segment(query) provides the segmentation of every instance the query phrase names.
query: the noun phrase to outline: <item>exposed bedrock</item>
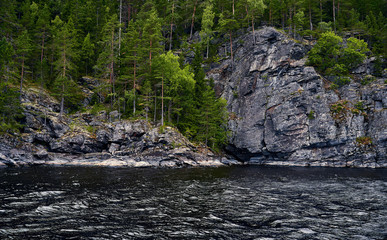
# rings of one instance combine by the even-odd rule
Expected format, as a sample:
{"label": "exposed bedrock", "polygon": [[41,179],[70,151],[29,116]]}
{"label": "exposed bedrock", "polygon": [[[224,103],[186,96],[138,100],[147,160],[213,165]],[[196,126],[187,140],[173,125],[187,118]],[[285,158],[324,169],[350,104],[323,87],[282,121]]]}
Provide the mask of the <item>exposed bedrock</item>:
{"label": "exposed bedrock", "polygon": [[[359,80],[372,72],[372,59],[353,71],[351,83],[336,90],[329,90],[330,82],[316,72],[314,68],[306,65],[306,47],[291,40],[281,33],[272,28],[265,28],[253,34],[248,34],[234,40],[234,60],[232,65],[229,56],[207,72],[207,77],[214,79],[217,94],[227,99],[230,115],[229,126],[232,133],[227,151],[243,162],[272,165],[321,166],[387,167],[387,95],[385,79],[377,79],[366,85],[361,85]],[[230,52],[229,46],[223,47],[219,52]]]}

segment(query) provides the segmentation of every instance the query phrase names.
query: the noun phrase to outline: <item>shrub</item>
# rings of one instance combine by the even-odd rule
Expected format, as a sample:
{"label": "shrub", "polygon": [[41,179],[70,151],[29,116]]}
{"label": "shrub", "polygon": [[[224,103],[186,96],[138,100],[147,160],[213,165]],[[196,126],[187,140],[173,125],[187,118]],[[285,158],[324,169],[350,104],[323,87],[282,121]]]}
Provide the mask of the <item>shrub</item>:
{"label": "shrub", "polygon": [[366,75],[365,77],[361,79],[361,83],[362,85],[366,85],[374,81],[375,80],[377,79],[373,76],[371,75]]}
{"label": "shrub", "polygon": [[315,119],[315,115],[314,117],[315,112],[312,110],[311,110],[308,115],[308,119],[311,120]]}
{"label": "shrub", "polygon": [[340,122],[346,119],[348,112],[350,109],[348,105],[349,102],[346,100],[341,100],[331,105],[330,108],[332,116],[336,121]]}
{"label": "shrub", "polygon": [[366,42],[351,37],[346,40],[346,44],[347,45],[343,44],[343,39],[331,31],[323,33],[320,38],[312,49],[309,53],[309,58],[308,63],[323,73],[328,74],[340,76],[348,74],[349,70],[354,68],[363,62],[366,57],[365,53],[369,51],[368,47]]}
{"label": "shrub", "polygon": [[361,146],[368,146],[372,145],[372,141],[371,137],[363,136],[361,137],[357,137],[356,139],[356,143]]}

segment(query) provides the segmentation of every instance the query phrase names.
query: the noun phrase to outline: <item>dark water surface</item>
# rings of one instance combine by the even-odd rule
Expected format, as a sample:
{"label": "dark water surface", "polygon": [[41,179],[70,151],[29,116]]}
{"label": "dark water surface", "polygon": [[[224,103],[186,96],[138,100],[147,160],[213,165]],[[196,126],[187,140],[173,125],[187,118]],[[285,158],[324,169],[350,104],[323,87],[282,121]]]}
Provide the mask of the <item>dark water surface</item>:
{"label": "dark water surface", "polygon": [[36,167],[20,169],[0,169],[0,239],[387,239],[387,169],[376,170],[364,169],[245,167],[186,169],[144,169],[110,168],[85,168],[81,167],[67,168]]}

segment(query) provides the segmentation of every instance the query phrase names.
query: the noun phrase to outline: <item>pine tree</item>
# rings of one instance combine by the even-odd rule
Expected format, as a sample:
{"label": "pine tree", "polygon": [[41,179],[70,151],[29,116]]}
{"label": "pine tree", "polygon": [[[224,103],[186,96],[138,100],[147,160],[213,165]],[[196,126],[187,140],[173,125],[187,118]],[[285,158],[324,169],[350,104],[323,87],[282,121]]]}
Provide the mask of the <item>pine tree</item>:
{"label": "pine tree", "polygon": [[208,146],[214,149],[220,149],[227,141],[227,128],[228,116],[226,108],[227,104],[225,100],[221,98],[217,99],[214,91],[211,86],[207,85],[206,90],[203,94],[203,105],[201,106],[200,113],[199,123],[200,125],[198,133],[196,137],[197,140],[203,142]]}
{"label": "pine tree", "polygon": [[60,118],[62,118],[64,110],[64,106],[66,99],[71,98],[76,96],[75,87],[75,83],[73,78],[77,69],[74,63],[78,60],[79,55],[76,49],[76,33],[71,17],[67,23],[62,21],[57,15],[53,22],[54,27],[55,25],[54,38],[54,43],[57,59],[54,64],[56,69],[57,75],[55,82],[55,89],[59,96],[61,102],[60,107]]}
{"label": "pine tree", "polygon": [[206,56],[208,59],[209,51],[209,44],[212,38],[213,32],[212,28],[214,24],[214,21],[215,13],[212,11],[213,7],[212,3],[208,3],[204,11],[202,18],[202,30],[200,31],[200,35],[203,42],[206,46],[207,51],[206,52]]}
{"label": "pine tree", "polygon": [[115,82],[116,78],[115,73],[115,66],[118,61],[118,43],[116,35],[119,25],[118,19],[116,14],[113,14],[106,23],[102,31],[102,38],[101,43],[102,50],[99,56],[96,64],[94,67],[97,72],[98,76],[99,76],[103,79],[108,79],[107,82],[108,82],[111,107],[112,108],[116,98]]}
{"label": "pine tree", "polygon": [[32,50],[32,44],[27,30],[24,30],[21,35],[17,38],[16,43],[16,53],[19,61],[21,65],[20,68],[20,99],[22,98],[21,97],[25,75],[25,71],[27,68],[25,63],[29,56],[28,56]]}
{"label": "pine tree", "polygon": [[84,39],[83,41],[82,48],[82,52],[81,57],[82,55],[82,61],[84,62],[85,70],[85,75],[88,75],[88,71],[90,60],[92,60],[94,53],[95,46],[91,41],[90,37],[90,33],[88,33]]}
{"label": "pine tree", "polygon": [[162,48],[160,44],[161,40],[163,39],[161,31],[161,20],[158,16],[158,14],[153,4],[147,3],[149,4],[145,4],[143,8],[139,14],[141,30],[142,36],[141,36],[143,47],[147,46],[147,50],[148,56],[149,72],[151,72],[152,58],[152,54],[157,54],[161,52]]}
{"label": "pine tree", "polygon": [[175,27],[177,21],[180,20],[180,16],[177,11],[180,6],[179,5],[179,1],[177,0],[170,0],[167,7],[168,16],[166,17],[166,21],[170,28],[169,31],[169,51],[173,50],[172,49],[174,27]]}
{"label": "pine tree", "polygon": [[[124,63],[126,67],[125,73],[122,77],[129,80],[125,82],[125,90],[126,92],[126,87],[129,83],[131,78],[133,85],[131,92],[132,92],[131,96],[133,101],[133,117],[136,113],[136,95],[137,83],[138,65],[140,61],[140,56],[141,50],[140,48],[141,44],[140,35],[138,30],[139,28],[137,24],[133,20],[130,21],[127,29],[127,33],[124,35],[123,44],[123,50],[122,59],[123,65]],[[125,109],[126,104],[124,106],[124,113]]]}
{"label": "pine tree", "polygon": [[247,2],[250,10],[251,20],[253,33],[254,39],[254,45],[255,43],[255,19],[257,14],[263,14],[264,10],[265,10],[266,6],[263,1],[264,0],[248,0]]}
{"label": "pine tree", "polygon": [[45,4],[43,8],[38,10],[38,18],[36,22],[35,34],[37,43],[35,44],[37,45],[36,49],[39,49],[40,56],[39,60],[39,70],[38,70],[40,74],[40,82],[41,92],[43,89],[46,75],[44,74],[44,70],[45,64],[47,64],[45,60],[46,50],[46,45],[47,39],[49,35],[50,23],[50,12],[49,8],[47,4]]}
{"label": "pine tree", "polygon": [[229,12],[225,11],[225,12],[220,14],[219,25],[220,31],[229,35],[230,44],[231,58],[231,64],[233,67],[233,49],[232,34],[235,29],[237,29],[238,25],[238,22],[234,19],[231,16]]}
{"label": "pine tree", "polygon": [[17,90],[12,87],[12,83],[14,78],[16,74],[13,70],[16,64],[13,60],[14,52],[15,52],[11,44],[3,37],[0,41],[0,102],[0,132],[4,132],[11,131],[13,132],[21,127],[18,121],[22,116],[23,111],[22,110],[19,99],[20,99],[20,94]]}

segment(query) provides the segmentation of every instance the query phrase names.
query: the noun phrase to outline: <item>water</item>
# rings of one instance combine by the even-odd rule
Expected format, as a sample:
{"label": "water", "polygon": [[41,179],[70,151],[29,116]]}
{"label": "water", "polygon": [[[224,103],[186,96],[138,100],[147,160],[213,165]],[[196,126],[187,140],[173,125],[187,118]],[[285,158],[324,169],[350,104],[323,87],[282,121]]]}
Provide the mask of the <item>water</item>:
{"label": "water", "polygon": [[387,170],[314,168],[235,167],[231,168],[183,169],[132,169],[110,168],[62,168],[39,167],[19,169],[0,169],[0,239],[387,239]]}

